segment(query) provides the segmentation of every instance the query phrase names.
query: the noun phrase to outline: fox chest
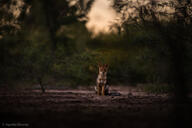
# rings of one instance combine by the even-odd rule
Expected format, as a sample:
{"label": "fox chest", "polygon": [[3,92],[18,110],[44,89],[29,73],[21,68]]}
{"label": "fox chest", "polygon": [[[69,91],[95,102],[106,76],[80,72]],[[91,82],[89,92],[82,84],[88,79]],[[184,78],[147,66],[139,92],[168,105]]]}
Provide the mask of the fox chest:
{"label": "fox chest", "polygon": [[107,82],[107,74],[105,73],[103,74],[99,74],[97,78],[97,84],[106,84]]}

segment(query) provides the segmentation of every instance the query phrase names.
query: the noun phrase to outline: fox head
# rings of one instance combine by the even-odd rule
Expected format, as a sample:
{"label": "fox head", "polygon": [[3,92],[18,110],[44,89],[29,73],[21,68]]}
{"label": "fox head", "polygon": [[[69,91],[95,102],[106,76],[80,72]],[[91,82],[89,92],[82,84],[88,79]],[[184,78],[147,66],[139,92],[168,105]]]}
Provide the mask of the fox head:
{"label": "fox head", "polygon": [[106,74],[108,70],[108,65],[107,64],[103,64],[102,66],[102,64],[98,64],[99,72],[101,74]]}

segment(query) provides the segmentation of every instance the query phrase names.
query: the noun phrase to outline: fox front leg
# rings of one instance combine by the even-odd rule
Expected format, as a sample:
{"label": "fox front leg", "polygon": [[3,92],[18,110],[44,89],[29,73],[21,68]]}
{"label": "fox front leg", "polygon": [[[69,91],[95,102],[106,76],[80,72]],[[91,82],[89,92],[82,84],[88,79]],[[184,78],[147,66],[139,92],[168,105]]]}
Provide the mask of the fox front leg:
{"label": "fox front leg", "polygon": [[104,97],[105,93],[105,85],[102,85],[102,94]]}
{"label": "fox front leg", "polygon": [[99,84],[97,86],[97,94],[100,95],[101,95],[101,88]]}

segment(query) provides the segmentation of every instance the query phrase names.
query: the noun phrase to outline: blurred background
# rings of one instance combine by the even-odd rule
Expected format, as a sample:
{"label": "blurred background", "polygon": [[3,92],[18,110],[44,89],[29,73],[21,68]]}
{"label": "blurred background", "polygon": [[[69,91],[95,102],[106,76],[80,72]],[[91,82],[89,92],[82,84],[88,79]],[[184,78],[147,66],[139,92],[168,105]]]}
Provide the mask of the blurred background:
{"label": "blurred background", "polygon": [[25,87],[32,87],[36,84],[45,85],[55,87],[65,87],[63,86],[76,87],[80,85],[87,86],[94,85],[96,80],[98,70],[97,63],[104,63],[109,64],[109,80],[111,85],[124,85],[135,86],[139,84],[148,85],[145,89],[150,91],[161,92],[174,91],[180,96],[184,96],[190,89],[192,69],[192,38],[192,2],[188,0],[144,0],[140,1],[136,0],[44,0],[40,1],[36,0],[0,0],[0,83],[1,87]]}

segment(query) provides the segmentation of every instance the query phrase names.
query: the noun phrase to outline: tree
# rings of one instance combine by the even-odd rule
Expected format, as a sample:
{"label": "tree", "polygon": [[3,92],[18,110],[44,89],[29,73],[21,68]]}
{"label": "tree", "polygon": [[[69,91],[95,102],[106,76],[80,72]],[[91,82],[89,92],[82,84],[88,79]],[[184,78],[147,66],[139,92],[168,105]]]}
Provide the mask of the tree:
{"label": "tree", "polygon": [[[144,4],[138,1],[135,3],[130,2],[132,1],[116,0],[114,6],[114,7],[118,12],[122,12],[122,23],[121,25],[126,34],[127,26],[132,24],[136,24],[136,26],[146,26],[147,28],[151,28],[156,31],[163,40],[164,41],[159,43],[155,46],[159,46],[154,50],[160,53],[159,49],[164,46],[168,49],[167,51],[163,50],[163,51],[168,53],[170,64],[169,71],[171,71],[171,77],[172,81],[171,82],[175,87],[175,101],[176,110],[175,114],[177,119],[180,119],[180,117],[185,116],[186,118],[190,118],[190,116],[185,114],[189,112],[190,113],[190,109],[186,109],[186,111],[182,111],[177,105],[182,103],[187,104],[185,107],[190,108],[190,104],[188,96],[188,88],[191,83],[190,78],[192,75],[192,70],[190,66],[192,61],[191,51],[192,47],[191,40],[192,42],[192,37],[191,33],[192,27],[192,4],[191,0],[173,0],[161,2],[161,1],[150,0]],[[135,11],[128,16],[125,16],[128,9],[132,9]],[[166,7],[170,9],[167,13],[166,8],[162,12],[161,9]],[[179,120],[176,122],[186,121],[183,119]],[[174,11],[171,11],[171,7]]]}
{"label": "tree", "polygon": [[[93,0],[85,2],[84,0],[77,0],[74,5],[70,5],[71,1],[67,0],[45,0],[41,1],[35,0],[20,0],[16,1],[14,0],[8,1],[4,0],[0,2],[0,12],[1,16],[0,25],[0,38],[4,38],[1,41],[1,54],[0,59],[3,60],[3,66],[1,74],[1,77],[6,76],[3,74],[12,74],[12,72],[8,72],[8,70],[3,70],[7,68],[13,68],[19,72],[23,78],[27,77],[31,77],[35,79],[40,85],[44,85],[44,76],[53,74],[54,72],[52,68],[57,59],[59,59],[58,54],[58,43],[62,43],[68,48],[68,37],[65,35],[58,35],[59,31],[61,30],[63,26],[72,24],[76,23],[80,23],[85,24],[87,19],[86,14],[90,8]],[[14,48],[18,50],[20,55],[19,61],[16,54],[12,58],[8,58],[9,53],[12,52],[11,46],[8,44],[15,43]],[[19,10],[19,15],[15,16],[13,14],[14,10],[10,11],[13,5],[17,6],[13,9]],[[7,65],[8,61],[16,62],[14,64],[8,65]],[[9,37],[14,35],[17,40]],[[43,93],[45,89],[41,86]],[[19,64],[19,69],[15,64]],[[7,77],[4,78],[7,79]]]}

